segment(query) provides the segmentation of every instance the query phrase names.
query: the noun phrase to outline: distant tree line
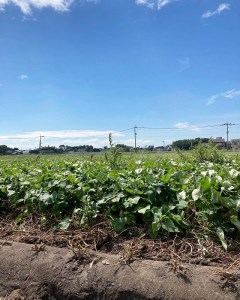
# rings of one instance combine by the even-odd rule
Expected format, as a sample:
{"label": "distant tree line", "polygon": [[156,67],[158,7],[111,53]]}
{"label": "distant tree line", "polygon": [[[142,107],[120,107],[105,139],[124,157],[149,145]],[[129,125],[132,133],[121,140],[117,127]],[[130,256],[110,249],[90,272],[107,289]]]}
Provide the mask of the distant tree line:
{"label": "distant tree line", "polygon": [[20,149],[16,148],[11,148],[5,145],[0,145],[0,155],[5,155],[9,153],[9,154]]}
{"label": "distant tree line", "polygon": [[200,143],[205,144],[205,143],[208,144],[210,139],[208,138],[196,138],[194,139],[186,139],[174,141],[172,144],[172,146],[174,149],[185,150],[190,150],[196,146]]}
{"label": "distant tree line", "polygon": [[59,147],[51,146],[40,147],[42,148],[40,149],[38,149],[30,150],[29,154],[37,154],[41,153],[52,154],[60,154],[72,152],[100,152],[103,150],[100,148],[95,148],[91,145],[70,146],[67,145],[60,145]]}
{"label": "distant tree line", "polygon": [[[40,149],[29,150],[29,154],[37,154],[41,153],[46,154],[58,154],[69,153],[100,152],[105,151],[109,148],[106,146],[102,148],[96,148],[91,145],[82,145],[76,146],[60,145],[59,147],[51,146],[45,146]],[[163,152],[166,148],[170,148],[182,150],[190,150],[196,146],[200,143],[204,144],[208,144],[210,139],[208,138],[196,138],[194,139],[186,139],[174,141],[172,144],[172,147],[170,146],[163,147],[163,146],[155,148],[154,146],[138,147],[137,150],[152,151],[162,150]],[[13,154],[21,154],[19,148],[11,148],[5,145],[0,145],[0,155]],[[117,144],[113,146],[120,149],[122,153],[123,152],[130,152],[134,150],[134,147],[123,144]]]}
{"label": "distant tree line", "polygon": [[[73,153],[96,152],[100,152],[109,148],[106,146],[102,148],[96,148],[91,145],[67,146],[69,145],[60,145],[59,147],[51,146],[45,146],[40,148],[42,149],[34,149],[29,151],[29,154],[41,154],[39,153],[48,154],[57,154],[70,153],[75,152]],[[18,151],[18,154],[22,154],[20,150],[17,148],[11,148],[5,145],[0,145],[0,155],[14,154]],[[129,152],[134,148],[123,144],[118,144],[114,147],[120,148],[122,152]]]}

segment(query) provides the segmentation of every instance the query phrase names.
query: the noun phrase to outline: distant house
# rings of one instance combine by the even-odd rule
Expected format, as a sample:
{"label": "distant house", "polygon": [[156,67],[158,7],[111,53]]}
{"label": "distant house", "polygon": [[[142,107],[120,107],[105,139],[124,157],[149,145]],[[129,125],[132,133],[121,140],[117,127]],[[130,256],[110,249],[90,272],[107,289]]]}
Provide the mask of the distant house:
{"label": "distant house", "polygon": [[23,154],[21,150],[10,149],[6,151],[6,154],[9,155],[18,155]]}
{"label": "distant house", "polygon": [[44,149],[45,150],[41,150],[40,153],[43,154],[55,154],[54,150],[50,150],[52,149],[48,150]]}
{"label": "distant house", "polygon": [[75,154],[77,152],[73,151],[66,151],[66,154]]}
{"label": "distant house", "polygon": [[217,137],[214,139],[212,139],[212,142],[216,145],[218,145],[216,146],[220,149],[222,149],[226,147],[226,144],[225,139],[224,139],[221,137]]}
{"label": "distant house", "polygon": [[7,150],[6,153],[8,155],[13,154],[13,150]]}
{"label": "distant house", "polygon": [[159,152],[173,151],[172,150],[172,146],[170,145],[168,146],[159,146],[154,148],[154,151]]}
{"label": "distant house", "polygon": [[19,150],[15,150],[11,153],[14,155],[19,155],[23,154],[23,151]]}
{"label": "distant house", "polygon": [[163,151],[164,147],[162,146],[158,146],[154,148],[155,153],[156,152]]}
{"label": "distant house", "polygon": [[30,150],[22,150],[22,154],[26,154],[24,155],[30,154]]}
{"label": "distant house", "polygon": [[83,148],[79,149],[76,151],[75,150],[76,155],[78,153],[89,153],[84,149],[86,148],[81,149]]}
{"label": "distant house", "polygon": [[231,146],[233,150],[240,150],[240,139],[232,139],[231,142]]}

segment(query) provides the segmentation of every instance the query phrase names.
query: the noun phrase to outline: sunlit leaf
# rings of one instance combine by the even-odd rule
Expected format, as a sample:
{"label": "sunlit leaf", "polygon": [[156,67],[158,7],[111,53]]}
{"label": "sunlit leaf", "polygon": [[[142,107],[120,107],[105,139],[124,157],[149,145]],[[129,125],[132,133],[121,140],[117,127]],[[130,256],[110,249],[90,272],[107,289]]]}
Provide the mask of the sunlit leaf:
{"label": "sunlit leaf", "polygon": [[222,228],[218,227],[216,232],[221,242],[224,249],[227,250],[227,243],[225,239],[224,230],[223,232]]}

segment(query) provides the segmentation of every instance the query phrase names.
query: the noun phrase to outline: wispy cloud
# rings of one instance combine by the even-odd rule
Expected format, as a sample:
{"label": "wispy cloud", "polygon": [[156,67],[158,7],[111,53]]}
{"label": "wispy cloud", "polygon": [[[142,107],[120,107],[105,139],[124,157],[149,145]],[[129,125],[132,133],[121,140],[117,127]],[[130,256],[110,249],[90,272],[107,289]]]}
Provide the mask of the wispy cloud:
{"label": "wispy cloud", "polygon": [[29,16],[32,12],[33,8],[37,9],[41,9],[49,7],[53,8],[54,10],[63,12],[69,10],[69,8],[74,1],[75,0],[0,0],[0,10],[4,10],[6,6],[11,4],[19,7],[24,14]]}
{"label": "wispy cloud", "polygon": [[212,11],[209,10],[202,15],[202,18],[207,18],[211,17],[215,15],[219,15],[225,10],[229,10],[230,8],[230,4],[228,3],[221,3],[216,10]]}
{"label": "wispy cloud", "polygon": [[62,144],[69,145],[78,145],[89,144],[95,147],[101,147],[105,146],[109,144],[108,139],[109,132],[113,134],[113,138],[115,142],[118,142],[118,139],[124,139],[124,134],[120,132],[116,131],[106,130],[108,131],[94,130],[63,130],[61,131],[41,131],[25,132],[16,134],[8,135],[0,135],[0,144],[5,144],[11,147],[16,147],[24,149],[34,148],[38,147],[39,143],[40,135],[42,136],[42,142],[43,146],[47,145],[58,146]]}
{"label": "wispy cloud", "polygon": [[213,104],[220,98],[232,99],[238,97],[240,97],[240,90],[233,89],[225,92],[223,92],[219,93],[212,96],[208,98],[207,103],[207,105],[209,105]]}
{"label": "wispy cloud", "polygon": [[161,9],[167,5],[172,4],[170,3],[177,1],[175,0],[158,0],[157,3],[157,8],[160,10]]}
{"label": "wispy cloud", "polygon": [[111,133],[115,135],[113,136],[123,136],[123,134],[119,132],[115,131],[109,131],[89,130],[65,130],[61,131],[41,131],[25,132],[21,134],[2,136],[0,134],[0,139],[30,139],[39,138],[40,134],[46,138],[68,138],[72,139],[79,138],[100,137],[108,136],[110,132]]}
{"label": "wispy cloud", "polygon": [[182,72],[190,68],[191,64],[190,65],[190,60],[188,57],[183,59],[178,59],[178,62],[180,66],[179,71],[180,72]]}
{"label": "wispy cloud", "polygon": [[[41,131],[25,132],[16,134],[8,135],[0,135],[0,144],[5,144],[11,147],[16,147],[24,149],[31,149],[38,148],[39,144],[40,134],[42,137],[42,145],[44,146],[49,145],[58,147],[60,144],[72,146],[81,145],[91,145],[95,147],[102,147],[110,145],[108,139],[109,133],[112,133],[114,142],[116,144],[123,144],[131,146],[134,146],[135,139],[130,136],[118,131],[108,130],[104,131],[100,130],[64,130],[60,131]],[[137,146],[143,147],[147,145],[152,145],[154,142],[148,139],[138,138],[137,142]]]}
{"label": "wispy cloud", "polygon": [[135,0],[135,3],[138,5],[142,5],[147,7],[151,9],[156,9],[160,10],[166,6],[178,0]]}
{"label": "wispy cloud", "polygon": [[[7,5],[14,5],[20,8],[20,9],[26,17],[27,16],[31,16],[32,14],[32,10],[35,9],[51,8],[55,10],[55,11],[64,12],[69,11],[72,4],[80,2],[81,3],[91,3],[96,4],[102,0],[0,0],[0,11],[4,11]],[[156,9],[160,10],[164,8],[166,6],[172,3],[181,0],[131,0],[134,1],[138,5],[144,6],[150,9]],[[26,21],[26,19],[23,20]]]}
{"label": "wispy cloud", "polygon": [[187,122],[177,122],[179,123],[175,123],[174,126],[175,127],[178,129],[187,130],[196,131],[200,131],[200,127],[196,126],[197,125],[192,125]]}
{"label": "wispy cloud", "polygon": [[[25,80],[28,79],[28,75],[24,74],[22,74],[17,77],[17,78],[21,80]],[[0,0],[0,1],[1,1],[2,0]]]}
{"label": "wispy cloud", "polygon": [[152,9],[155,7],[155,3],[149,0],[135,0],[135,3],[138,5],[142,5]]}

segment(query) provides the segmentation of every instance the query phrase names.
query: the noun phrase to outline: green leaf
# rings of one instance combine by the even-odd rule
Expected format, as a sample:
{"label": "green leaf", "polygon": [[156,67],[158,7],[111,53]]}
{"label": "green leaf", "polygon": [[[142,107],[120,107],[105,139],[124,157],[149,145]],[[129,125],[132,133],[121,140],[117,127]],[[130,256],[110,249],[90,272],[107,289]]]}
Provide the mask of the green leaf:
{"label": "green leaf", "polygon": [[194,189],[192,193],[192,199],[195,201],[199,199],[200,195],[200,189]]}
{"label": "green leaf", "polygon": [[8,196],[11,196],[15,194],[15,191],[13,190],[8,190]]}
{"label": "green leaf", "polygon": [[131,194],[134,194],[134,190],[133,190],[129,188],[125,188],[125,191]]}
{"label": "green leaf", "polygon": [[152,206],[148,205],[147,206],[138,210],[138,213],[143,214],[144,214],[148,211],[149,211],[151,207]]}
{"label": "green leaf", "polygon": [[183,220],[182,216],[178,215],[171,215],[171,219],[172,217],[173,221],[177,223],[177,225],[178,225],[182,228],[186,230],[187,229],[189,228],[189,224],[184,220]]}
{"label": "green leaf", "polygon": [[20,213],[22,214],[19,214],[15,220],[15,221],[17,224],[22,221],[25,216],[24,213]]}
{"label": "green leaf", "polygon": [[188,207],[188,202],[183,200],[179,201],[179,203],[175,206],[179,209],[182,210],[187,207]]}
{"label": "green leaf", "polygon": [[39,200],[47,204],[52,200],[52,198],[51,194],[47,193],[43,193],[45,194],[41,194],[39,197]]}
{"label": "green leaf", "polygon": [[211,182],[209,178],[207,177],[203,177],[201,180],[201,190],[205,191],[209,190],[211,186]]}
{"label": "green leaf", "polygon": [[239,198],[236,202],[236,210],[239,211],[240,209],[240,200]]}
{"label": "green leaf", "polygon": [[100,172],[96,177],[97,181],[99,181],[101,183],[105,183],[106,182],[108,178],[107,179],[107,174],[104,172]]}
{"label": "green leaf", "polygon": [[159,223],[155,222],[153,222],[150,226],[148,230],[148,233],[151,238],[156,239],[158,235],[158,232],[161,227],[161,225]]}
{"label": "green leaf", "polygon": [[105,204],[106,202],[106,198],[104,198],[102,199],[97,201],[98,204]]}
{"label": "green leaf", "polygon": [[172,220],[168,217],[167,217],[163,219],[161,223],[163,229],[164,229],[169,232],[180,232],[179,227],[174,224],[173,220]]}
{"label": "green leaf", "polygon": [[23,212],[17,216],[17,218],[15,220],[17,224],[23,220],[26,215],[27,217],[28,211],[29,210],[25,209],[24,212]]}
{"label": "green leaf", "polygon": [[137,170],[136,168],[135,173],[139,175],[140,174],[142,173],[143,169],[141,168],[138,169]]}
{"label": "green leaf", "polygon": [[120,201],[121,197],[122,196],[116,195],[118,196],[113,197],[111,200],[112,203],[116,203]]}
{"label": "green leaf", "polygon": [[226,243],[224,232],[221,227],[218,227],[216,232],[221,242],[224,249],[227,250],[227,241]]}
{"label": "green leaf", "polygon": [[58,228],[61,230],[65,230],[69,228],[71,221],[72,220],[68,217],[64,219],[58,224]]}
{"label": "green leaf", "polygon": [[122,230],[123,232],[124,226],[125,228],[125,223],[123,219],[121,218],[115,218],[111,220],[112,226],[114,231],[118,232],[119,234]]}
{"label": "green leaf", "polygon": [[123,220],[126,225],[131,225],[135,224],[135,216],[134,214],[130,212],[128,212],[124,213],[124,215]]}
{"label": "green leaf", "polygon": [[186,198],[186,191],[182,191],[179,193],[178,194],[177,196],[178,200],[185,200]]}
{"label": "green leaf", "polygon": [[140,199],[140,198],[139,196],[135,196],[137,197],[129,198],[128,199],[124,201],[124,204],[125,208],[131,207],[135,204],[139,204],[138,203]]}
{"label": "green leaf", "polygon": [[221,205],[226,208],[230,209],[235,207],[235,202],[231,199],[227,197],[222,197],[220,200]]}
{"label": "green leaf", "polygon": [[232,215],[230,218],[231,223],[236,226],[236,227],[240,232],[240,221],[238,220],[238,216],[236,215]]}
{"label": "green leaf", "polygon": [[166,183],[169,182],[170,178],[171,180],[171,175],[167,174],[165,176],[164,174],[161,178],[161,181]]}

